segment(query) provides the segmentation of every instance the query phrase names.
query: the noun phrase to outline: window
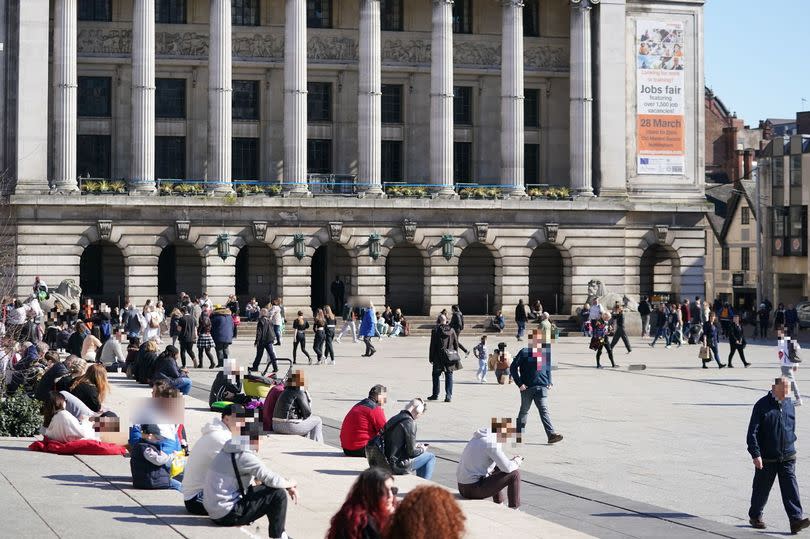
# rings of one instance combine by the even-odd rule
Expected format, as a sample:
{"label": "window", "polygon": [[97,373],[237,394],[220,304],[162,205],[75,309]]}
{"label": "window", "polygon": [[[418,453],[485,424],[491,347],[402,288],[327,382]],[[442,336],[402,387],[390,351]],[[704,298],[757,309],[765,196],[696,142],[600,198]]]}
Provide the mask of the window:
{"label": "window", "polygon": [[750,209],[746,206],[741,208],[741,215],[740,213],[741,220],[741,224],[744,225],[748,225],[750,222]]}
{"label": "window", "polygon": [[472,87],[454,86],[454,98],[453,102],[454,112],[454,123],[461,125],[472,125]]}
{"label": "window", "polygon": [[782,156],[776,156],[773,161],[773,187],[784,187],[784,161]]}
{"label": "window", "polygon": [[251,181],[259,180],[259,164],[260,160],[259,147],[259,139],[255,138],[232,138],[232,180]]}
{"label": "window", "polygon": [[746,271],[750,270],[750,247],[741,247],[741,270]]}
{"label": "window", "polygon": [[232,0],[232,25],[237,26],[259,26],[260,22],[259,9],[259,0]]}
{"label": "window", "polygon": [[157,23],[168,24],[186,24],[186,0],[156,0],[155,11]]}
{"label": "window", "polygon": [[396,85],[386,84],[381,87],[382,96],[381,97],[381,113],[382,123],[402,123],[402,95],[403,85]]}
{"label": "window", "polygon": [[802,155],[792,155],[790,158],[790,187],[801,186]]}
{"label": "window", "polygon": [[539,144],[524,144],[524,166],[525,170],[524,177],[524,183],[528,185],[540,183],[539,180],[539,154],[540,148]]}
{"label": "window", "polygon": [[332,0],[307,0],[307,26],[310,28],[332,28]]}
{"label": "window", "polygon": [[403,31],[403,0],[382,0],[380,5],[381,19],[381,31]]}
{"label": "window", "polygon": [[307,108],[308,121],[313,122],[326,122],[331,121],[331,83],[315,82],[308,82]]}
{"label": "window", "polygon": [[259,103],[260,96],[259,81],[241,80],[234,80],[233,85],[232,108],[232,115],[233,119],[242,120],[259,120],[259,112],[260,108]]}
{"label": "window", "polygon": [[472,183],[471,163],[472,157],[472,144],[469,142],[454,142],[454,183]]}
{"label": "window", "polygon": [[332,174],[331,155],[331,140],[327,139],[309,139],[307,143],[307,167],[309,173],[318,174]]}
{"label": "window", "polygon": [[78,20],[83,21],[111,21],[112,17],[111,0],[79,0],[78,7]]}
{"label": "window", "polygon": [[111,77],[78,77],[78,89],[77,106],[78,116],[99,117],[111,117]]}
{"label": "window", "polygon": [[525,0],[523,14],[523,35],[529,37],[539,37],[539,0]]}
{"label": "window", "polygon": [[402,141],[383,140],[381,150],[382,174],[382,181],[387,182],[400,182],[403,180],[402,161]]}
{"label": "window", "polygon": [[77,140],[77,174],[82,177],[97,178],[107,179],[111,178],[111,137],[108,135],[78,135]]}
{"label": "window", "polygon": [[155,108],[157,118],[186,118],[186,79],[156,79],[156,85]]}
{"label": "window", "polygon": [[157,136],[155,146],[155,172],[158,179],[183,179],[186,177],[185,166],[186,159],[185,150],[185,137]]}
{"label": "window", "polygon": [[539,89],[524,89],[524,127],[539,128],[540,120],[539,97]]}
{"label": "window", "polygon": [[724,246],[721,250],[721,270],[729,270],[729,248]]}
{"label": "window", "polygon": [[454,33],[467,34],[472,33],[472,0],[455,0],[452,7],[452,24]]}

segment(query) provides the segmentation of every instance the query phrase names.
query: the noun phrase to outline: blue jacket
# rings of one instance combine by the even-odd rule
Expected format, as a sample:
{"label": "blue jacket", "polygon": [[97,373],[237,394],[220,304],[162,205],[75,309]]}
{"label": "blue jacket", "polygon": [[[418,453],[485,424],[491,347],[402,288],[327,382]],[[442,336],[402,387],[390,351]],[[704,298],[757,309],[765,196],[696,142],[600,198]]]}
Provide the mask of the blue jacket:
{"label": "blue jacket", "polygon": [[217,309],[210,318],[211,322],[211,335],[215,343],[220,344],[230,344],[233,342],[234,332],[234,325],[232,316],[229,309]]}
{"label": "blue jacket", "polygon": [[364,337],[374,337],[376,334],[376,315],[375,310],[371,307],[365,309],[359,331],[359,336]]}
{"label": "blue jacket", "polygon": [[774,462],[794,459],[796,451],[794,445],[796,439],[795,430],[795,408],[792,400],[788,398],[779,403],[770,391],[754,405],[748,429],[747,438],[748,451],[753,458],[761,457],[764,462]]}
{"label": "blue jacket", "polygon": [[517,386],[524,385],[528,387],[547,387],[552,384],[551,365],[551,349],[550,345],[546,344],[542,346],[542,353],[545,359],[542,364],[542,368],[538,369],[538,362],[537,358],[533,357],[529,348],[522,349],[515,357],[510,367],[510,373]]}

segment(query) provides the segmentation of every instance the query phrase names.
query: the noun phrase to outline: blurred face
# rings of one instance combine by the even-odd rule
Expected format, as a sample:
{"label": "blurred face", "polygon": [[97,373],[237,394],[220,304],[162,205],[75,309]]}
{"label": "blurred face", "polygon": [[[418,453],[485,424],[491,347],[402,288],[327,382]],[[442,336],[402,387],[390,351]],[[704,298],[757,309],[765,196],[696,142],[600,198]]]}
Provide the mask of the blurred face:
{"label": "blurred face", "polygon": [[780,402],[784,400],[789,392],[790,387],[788,379],[782,378],[779,382],[774,384],[772,387],[772,392],[775,398]]}
{"label": "blurred face", "polygon": [[377,399],[377,403],[382,406],[386,404],[387,402],[387,393],[382,392],[378,395]]}
{"label": "blurred face", "polygon": [[390,514],[394,512],[396,499],[396,494],[398,490],[394,485],[394,480],[390,476],[385,482],[385,496],[384,507],[386,511]]}

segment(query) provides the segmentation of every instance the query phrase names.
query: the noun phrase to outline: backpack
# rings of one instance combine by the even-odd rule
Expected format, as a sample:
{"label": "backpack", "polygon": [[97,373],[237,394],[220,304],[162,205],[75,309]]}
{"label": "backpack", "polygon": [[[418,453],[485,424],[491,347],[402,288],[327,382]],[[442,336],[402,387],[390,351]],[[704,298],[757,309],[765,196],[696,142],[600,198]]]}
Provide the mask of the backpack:
{"label": "backpack", "polygon": [[131,333],[140,333],[141,329],[140,316],[138,313],[133,313],[128,317],[127,324],[127,331]]}
{"label": "backpack", "polygon": [[802,360],[795,345],[793,340],[791,338],[788,342],[787,348],[789,360],[793,363],[798,363],[802,362]]}
{"label": "backpack", "polygon": [[156,314],[157,313],[152,313],[150,316],[149,327],[155,329],[160,327],[160,323]]}

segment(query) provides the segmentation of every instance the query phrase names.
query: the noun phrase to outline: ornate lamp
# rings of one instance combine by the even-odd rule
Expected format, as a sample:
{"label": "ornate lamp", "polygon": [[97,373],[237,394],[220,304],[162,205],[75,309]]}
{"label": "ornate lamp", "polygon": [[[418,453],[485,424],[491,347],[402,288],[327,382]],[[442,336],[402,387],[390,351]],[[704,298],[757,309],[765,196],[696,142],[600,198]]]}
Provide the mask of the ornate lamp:
{"label": "ornate lamp", "polygon": [[380,255],[380,240],[381,238],[379,234],[375,232],[369,235],[369,254],[373,260],[377,260]]}
{"label": "ornate lamp", "polygon": [[453,255],[453,246],[454,240],[453,236],[449,234],[446,234],[441,237],[442,253],[445,259],[449,261]]}
{"label": "ornate lamp", "polygon": [[224,261],[228,258],[229,254],[229,236],[226,232],[218,236],[217,241],[217,252],[219,257]]}
{"label": "ornate lamp", "polygon": [[294,255],[299,261],[302,260],[305,255],[304,235],[300,233],[294,235],[293,239]]}

